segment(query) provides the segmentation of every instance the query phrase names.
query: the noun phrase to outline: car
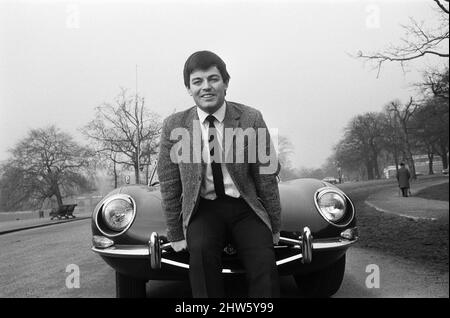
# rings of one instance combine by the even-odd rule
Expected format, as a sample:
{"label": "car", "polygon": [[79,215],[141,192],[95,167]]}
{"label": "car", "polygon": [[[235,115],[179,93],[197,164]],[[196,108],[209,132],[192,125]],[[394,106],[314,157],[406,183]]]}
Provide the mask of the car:
{"label": "car", "polygon": [[447,175],[449,174],[449,169],[447,168],[442,170],[442,174]]}
{"label": "car", "polygon": [[339,182],[339,180],[333,177],[327,177],[321,180],[332,184],[338,184]]}
{"label": "car", "polygon": [[[341,190],[332,184],[317,179],[298,179],[278,183],[282,208],[282,228],[279,244],[274,246],[279,275],[289,275],[294,277],[300,296],[307,297],[329,297],[336,293],[340,287],[344,276],[347,249],[358,240],[358,230],[356,224],[355,207],[350,198]],[[166,228],[165,219],[161,205],[161,195],[158,182],[149,183],[149,185],[126,185],[110,192],[96,206],[92,215],[92,251],[101,256],[105,262],[115,270],[116,296],[120,298],[125,297],[146,297],[146,283],[150,280],[187,280],[189,269],[189,251],[174,252],[166,236]],[[236,251],[231,242],[224,247],[222,275],[237,277],[246,274],[237,258]]]}

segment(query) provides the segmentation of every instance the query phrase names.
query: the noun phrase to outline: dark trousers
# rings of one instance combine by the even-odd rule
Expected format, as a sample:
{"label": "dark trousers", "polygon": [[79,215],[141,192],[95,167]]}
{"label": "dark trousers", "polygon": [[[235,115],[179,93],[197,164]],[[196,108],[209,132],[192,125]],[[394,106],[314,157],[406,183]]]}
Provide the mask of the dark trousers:
{"label": "dark trousers", "polygon": [[222,252],[229,238],[232,238],[245,270],[249,297],[279,297],[279,280],[271,231],[251,209],[244,200],[227,197],[222,199],[210,200],[201,199],[199,206],[190,223],[187,232],[187,243],[190,256],[190,269],[189,273],[193,297],[225,297],[222,271]]}
{"label": "dark trousers", "polygon": [[403,197],[408,197],[408,192],[409,188],[402,187],[401,189]]}

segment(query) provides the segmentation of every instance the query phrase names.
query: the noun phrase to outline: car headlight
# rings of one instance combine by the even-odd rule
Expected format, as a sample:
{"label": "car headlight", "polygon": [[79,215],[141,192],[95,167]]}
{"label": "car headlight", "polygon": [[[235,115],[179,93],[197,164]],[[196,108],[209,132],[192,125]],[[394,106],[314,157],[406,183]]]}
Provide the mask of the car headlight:
{"label": "car headlight", "polygon": [[120,232],[126,230],[131,224],[134,218],[135,214],[135,206],[134,202],[130,196],[124,195],[117,195],[113,196],[106,201],[101,208],[101,215],[102,223],[110,230],[116,232]]}
{"label": "car headlight", "polygon": [[120,231],[124,229],[131,222],[133,214],[134,209],[132,203],[128,201],[121,199],[117,199],[112,201],[105,205],[102,211],[104,221],[107,226],[112,230],[116,231]]}
{"label": "car headlight", "polygon": [[318,194],[317,199],[317,205],[322,215],[329,221],[336,223],[344,217],[346,212],[346,200],[343,195],[339,193],[330,191],[325,191],[327,192],[322,192]]}

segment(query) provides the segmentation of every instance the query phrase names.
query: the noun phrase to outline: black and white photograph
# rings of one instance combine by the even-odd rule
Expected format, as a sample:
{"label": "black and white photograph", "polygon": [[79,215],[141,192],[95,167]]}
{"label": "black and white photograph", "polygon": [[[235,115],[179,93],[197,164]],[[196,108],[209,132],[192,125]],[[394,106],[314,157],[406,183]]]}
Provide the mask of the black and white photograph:
{"label": "black and white photograph", "polygon": [[277,313],[282,311],[280,300],[301,306],[301,298],[449,298],[449,0],[81,0],[0,0],[0,298],[144,298],[168,312],[201,314],[247,312]]}

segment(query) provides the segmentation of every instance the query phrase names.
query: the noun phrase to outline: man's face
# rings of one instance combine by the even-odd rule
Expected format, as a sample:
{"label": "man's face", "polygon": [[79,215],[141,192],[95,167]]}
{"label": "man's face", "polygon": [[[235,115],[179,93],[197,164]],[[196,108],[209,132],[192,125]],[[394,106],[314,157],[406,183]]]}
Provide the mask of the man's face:
{"label": "man's face", "polygon": [[193,98],[197,106],[206,112],[212,114],[222,106],[228,85],[224,82],[219,70],[215,65],[206,70],[194,70],[190,75],[190,86],[187,90]]}

